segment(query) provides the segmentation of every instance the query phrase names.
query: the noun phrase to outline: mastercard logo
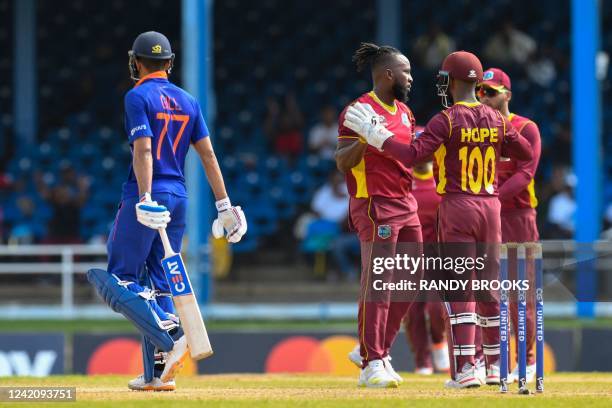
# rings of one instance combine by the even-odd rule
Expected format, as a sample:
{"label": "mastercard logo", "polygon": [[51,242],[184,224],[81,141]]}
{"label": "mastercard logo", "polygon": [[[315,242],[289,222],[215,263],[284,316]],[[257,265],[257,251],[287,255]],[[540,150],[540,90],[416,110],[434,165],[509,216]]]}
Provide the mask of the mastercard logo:
{"label": "mastercard logo", "polygon": [[[112,374],[139,375],[143,373],[142,355],[140,342],[130,338],[115,338],[104,342],[95,349],[88,361],[87,368],[87,374],[91,375],[104,374]],[[187,359],[179,373],[182,375],[193,375],[197,374],[197,367],[195,362],[191,359]]]}
{"label": "mastercard logo", "polygon": [[357,371],[356,366],[348,360],[347,355],[358,343],[357,339],[352,336],[329,336],[322,340],[307,336],[295,336],[287,338],[276,344],[268,355],[265,364],[265,372],[270,373],[324,373],[342,375],[354,375]]}

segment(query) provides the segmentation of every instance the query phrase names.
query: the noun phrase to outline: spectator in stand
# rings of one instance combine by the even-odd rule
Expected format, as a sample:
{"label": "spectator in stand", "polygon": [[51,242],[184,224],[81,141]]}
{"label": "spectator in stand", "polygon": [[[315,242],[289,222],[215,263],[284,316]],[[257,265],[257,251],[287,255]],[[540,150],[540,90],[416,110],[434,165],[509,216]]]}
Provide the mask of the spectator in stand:
{"label": "spectator in stand", "polygon": [[542,87],[547,87],[553,83],[557,75],[555,65],[551,55],[552,53],[550,49],[546,48],[541,48],[532,54],[527,65],[527,75],[532,82]]}
{"label": "spectator in stand", "polygon": [[551,197],[548,208],[549,238],[562,239],[572,239],[575,227],[574,218],[576,210],[576,204],[573,189],[576,183],[576,176],[568,172],[564,178],[564,182],[562,188],[556,194]]}
{"label": "spectator in stand", "polygon": [[418,37],[414,47],[414,51],[420,63],[429,69],[438,69],[445,57],[455,50],[455,44],[453,40],[442,31],[441,27],[437,24],[434,23],[430,25],[428,32]]}
{"label": "spectator in stand", "polygon": [[0,183],[0,204],[2,223],[2,235],[0,238],[6,239],[10,244],[30,244],[38,242],[44,236],[46,220],[48,219],[49,213],[48,208],[40,204],[40,198],[34,187],[31,170],[22,170],[14,180],[9,174]]}
{"label": "spectator in stand", "polygon": [[332,159],[334,158],[337,141],[337,135],[338,131],[337,126],[337,111],[333,106],[328,105],[323,107],[320,113],[320,122],[314,125],[310,131],[308,143],[311,151],[317,154],[324,159]]}
{"label": "spectator in stand", "polygon": [[500,65],[507,68],[513,64],[524,65],[535,51],[537,47],[535,40],[525,33],[515,28],[510,20],[506,20],[501,24],[497,30],[485,45],[484,52],[485,57],[491,65]]}
{"label": "spectator in stand", "polygon": [[264,124],[264,131],[276,153],[293,159],[299,155],[303,149],[303,116],[294,95],[291,92],[285,95],[284,106],[281,108],[275,98],[269,98],[267,104],[267,112]]}
{"label": "spectator in stand", "polygon": [[37,185],[40,195],[52,207],[52,215],[47,227],[47,235],[43,242],[53,244],[63,244],[78,243],[82,242],[80,235],[80,215],[81,209],[85,204],[89,196],[89,181],[87,177],[78,174],[71,166],[67,164],[62,167],[60,174],[60,178],[58,183],[50,187],[43,181],[41,177],[37,177]]}
{"label": "spectator in stand", "polygon": [[44,223],[44,219],[40,217],[41,213],[37,212],[34,201],[29,196],[20,196],[16,202],[17,216],[13,223],[8,239],[8,243],[13,245],[22,244],[33,244],[39,241],[45,235]]}
{"label": "spectator in stand", "polygon": [[332,253],[333,258],[340,270],[340,275],[349,281],[356,281],[358,277],[358,268],[354,260],[359,260],[360,244],[356,235],[348,231],[348,217],[349,197],[346,185],[342,174],[335,170],[330,174],[328,182],[318,189],[314,195],[311,207],[314,213],[318,216],[320,221],[335,223],[338,232],[331,241],[329,247]]}

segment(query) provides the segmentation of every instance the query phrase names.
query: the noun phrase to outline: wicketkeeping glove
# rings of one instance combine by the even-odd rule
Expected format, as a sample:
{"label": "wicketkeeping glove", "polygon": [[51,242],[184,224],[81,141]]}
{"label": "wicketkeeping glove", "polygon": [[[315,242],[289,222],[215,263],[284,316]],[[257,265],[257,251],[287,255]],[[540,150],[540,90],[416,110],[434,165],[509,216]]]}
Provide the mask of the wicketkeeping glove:
{"label": "wicketkeeping glove", "polygon": [[135,205],[138,222],[148,227],[156,230],[161,228],[165,228],[170,221],[170,213],[165,206],[159,204],[151,199],[150,193],[143,193],[140,198],[140,202]]}
{"label": "wicketkeeping glove", "polygon": [[371,105],[363,103],[357,102],[348,108],[345,115],[344,125],[365,138],[368,143],[381,151],[384,143],[388,138],[394,136],[382,123],[382,117],[375,112]]}
{"label": "wicketkeeping glove", "polygon": [[239,242],[244,234],[247,232],[247,222],[243,211],[240,206],[233,207],[228,197],[220,200],[218,200],[215,204],[218,211],[218,217],[214,221],[212,227],[212,233],[215,238],[220,238],[225,235],[228,242],[235,243]]}

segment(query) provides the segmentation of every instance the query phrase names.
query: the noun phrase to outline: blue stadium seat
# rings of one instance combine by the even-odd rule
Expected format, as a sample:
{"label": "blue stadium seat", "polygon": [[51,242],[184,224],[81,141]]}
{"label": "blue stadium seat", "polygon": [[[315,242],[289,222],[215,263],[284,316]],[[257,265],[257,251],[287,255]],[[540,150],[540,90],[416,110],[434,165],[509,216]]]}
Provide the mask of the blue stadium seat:
{"label": "blue stadium seat", "polygon": [[269,235],[273,233],[277,230],[278,222],[278,216],[272,203],[264,199],[260,201],[252,201],[248,207],[244,208],[245,214],[250,227],[252,224],[259,235]]}
{"label": "blue stadium seat", "polygon": [[301,250],[308,253],[316,252],[327,251],[333,239],[339,235],[339,227],[337,223],[327,220],[319,219],[313,221],[308,225],[306,235],[300,246]]}
{"label": "blue stadium seat", "polygon": [[303,204],[308,204],[316,187],[314,180],[312,178],[308,177],[302,172],[298,170],[296,170],[285,175],[285,176],[281,181],[281,187],[286,190],[291,192],[295,197],[296,203]]}
{"label": "blue stadium seat", "polygon": [[249,230],[246,235],[242,238],[240,242],[231,244],[232,250],[235,253],[247,253],[252,252],[256,250],[259,244],[258,236],[251,230],[251,226],[249,226]]}
{"label": "blue stadium seat", "polygon": [[271,201],[276,213],[281,220],[287,220],[295,216],[296,212],[296,203],[297,201],[295,196],[291,190],[286,190],[279,186],[274,186],[269,190],[269,194],[268,196]]}

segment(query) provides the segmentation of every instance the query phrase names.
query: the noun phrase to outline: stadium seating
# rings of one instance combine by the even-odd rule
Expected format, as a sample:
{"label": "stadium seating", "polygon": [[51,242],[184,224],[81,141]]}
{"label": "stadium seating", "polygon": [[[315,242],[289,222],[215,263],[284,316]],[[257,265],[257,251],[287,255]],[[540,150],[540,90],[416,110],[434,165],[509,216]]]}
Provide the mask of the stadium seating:
{"label": "stadium seating", "polygon": [[[324,183],[335,163],[304,153],[296,161],[277,155],[269,147],[263,131],[267,97],[281,98],[288,92],[294,93],[305,119],[304,138],[317,119],[320,107],[328,103],[340,108],[369,88],[369,73],[356,73],[350,58],[360,41],[375,39],[376,17],[375,2],[364,0],[289,2],[278,0],[251,1],[227,0],[214,3],[214,81],[217,111],[216,120],[212,128],[215,146],[232,200],[243,206],[250,221],[249,232],[244,241],[233,247],[238,252],[253,251],[284,225],[292,222],[309,203],[316,188]],[[168,34],[179,57],[171,79],[180,84],[180,7],[167,7],[163,0],[94,2],[75,0],[59,6],[52,2],[37,2],[38,40],[38,66],[40,97],[40,144],[22,155],[16,155],[4,166],[7,173],[30,179],[35,171],[41,171],[49,181],[55,178],[60,167],[68,161],[81,173],[92,177],[92,195],[82,214],[82,233],[85,240],[109,230],[131,155],[122,128],[122,97],[129,86],[126,52],[137,34],[152,28]],[[540,45],[554,48],[562,58],[556,60],[557,78],[553,87],[545,89],[530,83],[522,67],[509,67],[515,91],[513,103],[523,115],[537,118],[546,148],[550,148],[555,139],[555,125],[567,126],[570,122],[569,2],[550,0],[537,2],[498,0],[488,2],[478,13],[472,11],[482,3],[473,0],[461,0],[448,7],[432,7],[426,2],[402,2],[403,48],[409,57],[415,40],[434,19],[457,43],[457,47],[479,52],[500,13],[509,13],[519,28],[534,37]],[[418,123],[423,123],[439,109],[432,73],[413,62],[414,85],[410,103],[417,114]],[[0,0],[0,43],[12,38],[12,0]],[[612,136],[610,128],[604,128],[604,146],[607,150],[605,200],[612,201]],[[9,80],[0,84],[0,106],[10,106],[13,97]],[[10,52],[0,54],[0,74],[4,79],[11,76]],[[602,2],[602,27],[612,24],[612,2]],[[550,172],[550,157],[544,157],[539,177],[543,183]],[[612,97],[609,68],[608,78],[602,85],[604,102]],[[10,124],[10,118],[0,117],[0,137],[3,141]],[[15,199],[8,196],[4,222],[9,222]],[[612,108],[605,103],[602,114],[605,123],[612,123]],[[601,48],[612,50],[612,33],[605,33]],[[530,7],[529,18],[514,11]],[[31,185],[28,192],[44,206]]]}

